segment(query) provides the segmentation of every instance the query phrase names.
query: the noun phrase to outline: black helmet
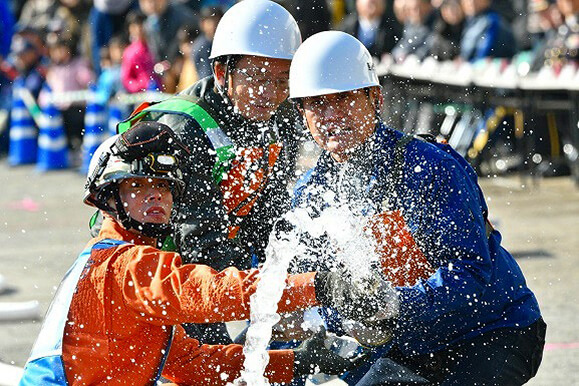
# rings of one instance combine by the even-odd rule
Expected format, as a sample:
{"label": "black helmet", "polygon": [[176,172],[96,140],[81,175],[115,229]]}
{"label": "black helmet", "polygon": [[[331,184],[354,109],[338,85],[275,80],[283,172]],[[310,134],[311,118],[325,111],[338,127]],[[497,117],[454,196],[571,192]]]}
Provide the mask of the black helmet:
{"label": "black helmet", "polygon": [[[84,203],[98,208],[115,216],[128,229],[134,229],[148,236],[155,237],[165,236],[171,230],[168,224],[143,224],[130,217],[125,211],[118,193],[118,182],[124,179],[148,177],[163,179],[170,181],[174,199],[178,198],[182,193],[185,187],[180,161],[189,155],[189,151],[170,128],[162,123],[151,121],[141,121],[123,134],[113,136],[101,144],[92,157],[85,186]],[[115,201],[115,205],[111,206],[109,201],[112,196]]]}

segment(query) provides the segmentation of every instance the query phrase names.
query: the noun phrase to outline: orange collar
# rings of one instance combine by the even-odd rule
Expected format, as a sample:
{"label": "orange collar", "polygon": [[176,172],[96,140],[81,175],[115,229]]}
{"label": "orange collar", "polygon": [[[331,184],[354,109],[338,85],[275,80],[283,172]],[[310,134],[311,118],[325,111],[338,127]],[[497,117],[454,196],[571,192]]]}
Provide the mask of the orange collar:
{"label": "orange collar", "polygon": [[132,231],[125,229],[119,222],[107,215],[104,215],[102,226],[98,236],[97,240],[109,239],[122,240],[137,245],[145,245],[156,246],[157,239],[144,236]]}

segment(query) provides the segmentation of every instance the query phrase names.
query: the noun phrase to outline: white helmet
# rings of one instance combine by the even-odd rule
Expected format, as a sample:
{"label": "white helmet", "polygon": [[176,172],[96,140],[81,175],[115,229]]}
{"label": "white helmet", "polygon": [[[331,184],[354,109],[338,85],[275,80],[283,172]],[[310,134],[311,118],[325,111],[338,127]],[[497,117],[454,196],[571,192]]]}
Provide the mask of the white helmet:
{"label": "white helmet", "polygon": [[221,19],[217,27],[213,41],[210,59],[231,55],[248,55],[291,60],[301,42],[301,35],[296,21],[288,11],[278,4],[268,0],[246,0],[238,3],[229,9]]}
{"label": "white helmet", "polygon": [[380,85],[372,57],[364,45],[358,40],[345,32],[335,31],[325,31],[313,35],[304,42],[297,51],[291,64],[289,81],[290,87],[290,98],[299,98],[331,94],[339,92],[350,91]]}

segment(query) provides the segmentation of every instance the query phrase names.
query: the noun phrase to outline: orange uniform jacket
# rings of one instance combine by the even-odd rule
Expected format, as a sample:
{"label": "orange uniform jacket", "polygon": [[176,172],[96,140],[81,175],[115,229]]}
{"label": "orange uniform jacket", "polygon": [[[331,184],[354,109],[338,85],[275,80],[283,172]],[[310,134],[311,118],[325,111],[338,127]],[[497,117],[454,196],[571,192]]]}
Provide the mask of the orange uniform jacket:
{"label": "orange uniform jacket", "polygon": [[[63,356],[67,378],[71,385],[100,384],[124,384],[143,385],[152,383],[162,360],[173,325],[177,325],[175,334],[163,372],[164,377],[180,384],[205,385],[221,385],[238,378],[243,362],[242,345],[205,345],[187,336],[179,324],[184,322],[205,323],[247,319],[249,315],[249,297],[256,290],[257,271],[240,271],[232,267],[219,272],[202,265],[182,265],[180,256],[176,253],[161,251],[151,246],[154,240],[140,238],[124,229],[112,219],[105,218],[100,235],[88,245],[102,239],[124,240],[130,243],[106,249],[93,250],[87,269],[82,273],[70,307],[63,340]],[[288,286],[279,304],[279,312],[287,312],[316,305],[313,280],[315,272],[288,277]],[[265,372],[272,382],[289,382],[293,377],[293,350],[270,351],[271,360]]]}

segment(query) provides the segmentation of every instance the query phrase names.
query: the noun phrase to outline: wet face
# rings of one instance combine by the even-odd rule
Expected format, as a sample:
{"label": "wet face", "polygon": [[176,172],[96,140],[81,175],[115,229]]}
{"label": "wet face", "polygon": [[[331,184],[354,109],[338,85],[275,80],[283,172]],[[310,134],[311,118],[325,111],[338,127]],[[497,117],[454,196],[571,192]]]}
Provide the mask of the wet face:
{"label": "wet face", "polygon": [[169,182],[163,179],[151,178],[132,178],[122,180],[119,185],[119,195],[126,211],[128,215],[137,221],[144,223],[165,224],[169,223],[173,201],[173,197]]}
{"label": "wet face", "polygon": [[[235,68],[229,70],[228,88],[227,92],[230,99],[233,103],[237,112],[245,118],[254,121],[266,121],[271,118],[282,102],[286,100],[289,94],[288,88],[290,60],[276,59],[252,56],[244,56],[237,63]],[[216,81],[223,86],[225,77],[225,65],[216,62],[215,69]]]}
{"label": "wet face", "polygon": [[302,113],[306,121],[307,126],[316,143],[323,149],[331,153],[332,157],[339,162],[347,161],[351,156],[352,152],[367,140],[374,133],[376,122],[376,111],[381,107],[382,97],[379,88],[373,87],[368,93],[364,90],[357,90],[307,98],[303,99]]}

